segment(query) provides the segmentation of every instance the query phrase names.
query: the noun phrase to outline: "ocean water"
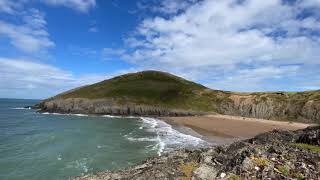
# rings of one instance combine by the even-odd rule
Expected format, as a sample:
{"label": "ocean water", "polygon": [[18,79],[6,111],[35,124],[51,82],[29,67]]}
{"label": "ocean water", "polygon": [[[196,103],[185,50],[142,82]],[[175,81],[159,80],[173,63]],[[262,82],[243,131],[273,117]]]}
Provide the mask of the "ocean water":
{"label": "ocean water", "polygon": [[174,128],[162,121],[151,118],[129,117],[99,116],[48,114],[50,113],[37,113],[36,110],[28,109],[24,109],[23,106],[32,105],[38,102],[37,100],[0,99],[0,180],[15,180],[30,179],[34,180],[67,179],[70,177],[77,176],[104,170],[115,170],[124,168],[138,163],[143,161],[148,157],[160,155],[168,151],[179,148],[190,148],[207,146],[208,145],[199,135],[190,133],[181,133],[189,131],[189,129],[181,129]]}

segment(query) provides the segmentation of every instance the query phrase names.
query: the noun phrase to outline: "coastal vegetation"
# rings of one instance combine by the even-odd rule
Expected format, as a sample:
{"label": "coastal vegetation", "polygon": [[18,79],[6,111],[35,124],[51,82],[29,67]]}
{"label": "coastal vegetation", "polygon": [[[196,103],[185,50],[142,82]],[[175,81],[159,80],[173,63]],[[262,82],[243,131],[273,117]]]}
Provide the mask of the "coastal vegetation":
{"label": "coastal vegetation", "polygon": [[43,111],[67,113],[104,114],[127,115],[179,116],[188,115],[197,115],[209,113],[215,113],[240,116],[277,120],[320,123],[320,91],[290,92],[263,92],[245,93],[215,90],[210,89],[204,86],[165,72],[153,71],[141,71],[143,72],[132,73],[119,76],[94,84],[74,89],[43,101],[39,106]]}
{"label": "coastal vegetation", "polygon": [[290,144],[294,147],[295,147],[303,149],[306,149],[311,151],[315,153],[320,153],[320,146],[316,145],[312,145],[303,143],[294,143]]}

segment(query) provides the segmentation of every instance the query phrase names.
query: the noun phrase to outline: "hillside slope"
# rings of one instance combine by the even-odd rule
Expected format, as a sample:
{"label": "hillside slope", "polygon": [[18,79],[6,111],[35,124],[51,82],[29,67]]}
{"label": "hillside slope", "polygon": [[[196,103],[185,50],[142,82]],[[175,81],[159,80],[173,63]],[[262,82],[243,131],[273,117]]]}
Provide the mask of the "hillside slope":
{"label": "hillside slope", "polygon": [[277,120],[288,120],[310,122],[320,122],[320,91],[313,91],[292,93],[286,92],[256,93],[240,93],[212,90],[203,86],[168,73],[153,71],[144,71],[136,73],[132,73],[120,76],[91,85],[75,89],[61,94],[43,101],[40,105],[42,111],[66,113],[105,114],[120,115],[135,115],[158,116],[172,116],[195,115],[206,113],[216,113]]}

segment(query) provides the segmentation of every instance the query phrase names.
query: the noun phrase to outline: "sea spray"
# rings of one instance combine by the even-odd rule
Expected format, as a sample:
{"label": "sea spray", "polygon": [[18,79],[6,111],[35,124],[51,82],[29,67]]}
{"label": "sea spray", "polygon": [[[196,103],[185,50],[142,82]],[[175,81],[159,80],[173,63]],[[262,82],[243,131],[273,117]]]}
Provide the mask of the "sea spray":
{"label": "sea spray", "polygon": [[155,137],[134,137],[126,135],[125,135],[128,140],[133,141],[151,141],[156,142],[158,143],[154,146],[158,149],[158,153],[159,157],[162,153],[172,150],[180,148],[189,148],[204,147],[210,145],[205,141],[200,138],[201,137],[196,137],[191,135],[180,132],[175,129],[170,125],[163,121],[158,119],[146,117],[141,117],[140,119],[142,123],[139,129],[142,129],[146,131],[151,132],[155,134]]}

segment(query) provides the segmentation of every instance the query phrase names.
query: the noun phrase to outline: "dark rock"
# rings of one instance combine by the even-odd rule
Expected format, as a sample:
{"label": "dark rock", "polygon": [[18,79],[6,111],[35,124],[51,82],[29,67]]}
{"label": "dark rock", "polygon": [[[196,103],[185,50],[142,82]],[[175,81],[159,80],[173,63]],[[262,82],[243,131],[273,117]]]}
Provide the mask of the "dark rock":
{"label": "dark rock", "polygon": [[320,129],[318,129],[314,130],[306,131],[304,134],[300,135],[300,136],[297,141],[299,143],[303,143],[307,144],[316,145],[320,146]]}
{"label": "dark rock", "polygon": [[162,107],[146,105],[140,105],[129,103],[122,105],[110,99],[97,99],[93,100],[81,98],[70,98],[68,99],[51,99],[34,106],[40,108],[42,112],[70,113],[91,114],[102,114],[117,115],[128,116],[132,115],[143,116],[183,116],[200,115],[205,114],[201,112],[196,112],[177,109],[166,108]]}
{"label": "dark rock", "polygon": [[[94,175],[89,175],[73,178],[76,180],[89,180],[93,179],[97,180],[108,179],[191,179],[199,180],[224,179],[320,179],[320,153],[315,153],[305,149],[298,149],[290,145],[291,141],[304,137],[308,137],[304,143],[309,142],[313,143],[313,135],[319,133],[320,127],[314,127],[293,132],[285,131],[274,131],[262,134],[250,140],[234,143],[228,146],[221,146],[198,150],[179,150],[173,151],[160,157],[151,158],[140,165],[116,172],[107,171],[98,173]],[[312,137],[310,142],[309,134]],[[255,142],[254,144],[248,142]]]}

